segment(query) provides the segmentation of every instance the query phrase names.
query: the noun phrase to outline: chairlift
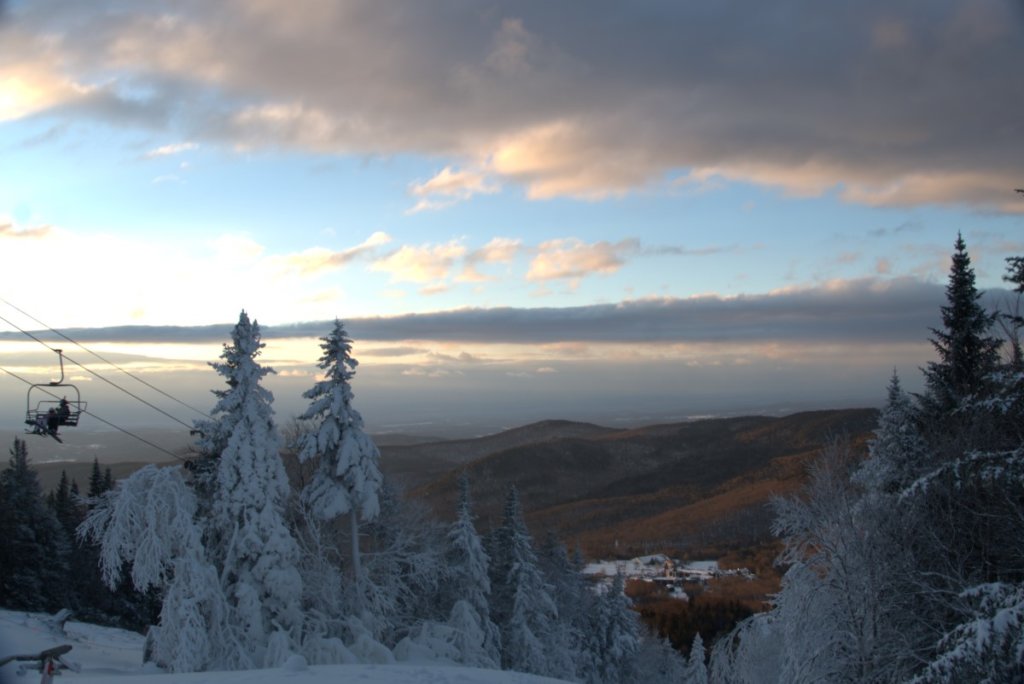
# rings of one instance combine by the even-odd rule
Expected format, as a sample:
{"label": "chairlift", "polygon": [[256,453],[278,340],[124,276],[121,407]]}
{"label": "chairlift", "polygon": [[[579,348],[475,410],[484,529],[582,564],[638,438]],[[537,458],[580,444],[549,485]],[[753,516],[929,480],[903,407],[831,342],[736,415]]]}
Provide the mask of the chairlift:
{"label": "chairlift", "polygon": [[[60,379],[46,383],[33,384],[29,388],[27,395],[25,424],[29,426],[25,433],[51,437],[59,442],[63,442],[58,435],[59,426],[73,427],[77,426],[81,415],[86,409],[86,402],[82,401],[79,389],[74,385],[65,381],[62,349],[55,349],[60,361]],[[66,388],[61,392],[62,396],[59,400],[53,388]]]}

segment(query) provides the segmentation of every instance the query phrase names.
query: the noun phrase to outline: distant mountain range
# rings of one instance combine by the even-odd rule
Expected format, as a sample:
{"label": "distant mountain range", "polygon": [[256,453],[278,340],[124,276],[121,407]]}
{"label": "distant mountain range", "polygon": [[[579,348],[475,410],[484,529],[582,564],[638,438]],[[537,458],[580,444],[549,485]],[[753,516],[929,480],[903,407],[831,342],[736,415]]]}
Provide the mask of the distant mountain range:
{"label": "distant mountain range", "polygon": [[[804,482],[805,466],[829,439],[845,437],[862,447],[870,437],[878,415],[872,408],[805,412],[782,417],[761,416],[709,419],[625,429],[561,420],[548,420],[474,439],[440,440],[403,435],[379,440],[384,472],[411,497],[426,502],[443,521],[453,518],[459,473],[468,473],[478,526],[483,532],[499,522],[508,487],[517,486],[531,531],[538,538],[550,530],[571,545],[579,544],[590,557],[629,557],[655,552],[685,556],[709,549],[720,551],[751,546],[767,540],[771,517],[766,507],[772,496],[792,493]],[[31,457],[41,437],[29,443],[30,455],[45,491],[55,486],[63,469],[86,491],[92,461],[45,463]],[[123,477],[145,464],[136,460],[108,462],[101,455],[101,468],[111,467],[114,478]]]}
{"label": "distant mountain range", "polygon": [[870,437],[878,415],[872,408],[797,413],[786,417],[751,417],[714,419],[620,430],[583,423],[545,421],[481,439],[384,449],[383,465],[407,485],[410,497],[425,500],[444,520],[453,516],[459,473],[467,472],[479,526],[484,530],[499,522],[507,488],[517,486],[531,530],[537,536],[549,530],[571,544],[580,544],[589,557],[631,556],[658,551],[685,555],[699,549],[744,547],[766,540],[771,517],[766,507],[772,496],[792,493],[803,483],[806,465],[829,439],[845,438],[862,447]]}

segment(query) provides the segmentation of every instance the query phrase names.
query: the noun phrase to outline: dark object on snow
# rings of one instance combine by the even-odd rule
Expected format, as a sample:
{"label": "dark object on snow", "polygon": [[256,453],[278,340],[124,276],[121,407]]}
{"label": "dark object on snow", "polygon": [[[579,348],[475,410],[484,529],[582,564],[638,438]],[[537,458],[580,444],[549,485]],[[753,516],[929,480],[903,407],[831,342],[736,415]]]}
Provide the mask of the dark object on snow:
{"label": "dark object on snow", "polygon": [[[0,659],[0,667],[14,661],[38,662],[36,669],[45,676],[54,674],[63,669],[69,669],[73,671],[78,671],[78,666],[67,663],[60,657],[72,650],[71,644],[64,644],[43,651],[37,654],[8,656]],[[23,675],[26,670],[25,666],[19,666],[18,671],[19,676]]]}

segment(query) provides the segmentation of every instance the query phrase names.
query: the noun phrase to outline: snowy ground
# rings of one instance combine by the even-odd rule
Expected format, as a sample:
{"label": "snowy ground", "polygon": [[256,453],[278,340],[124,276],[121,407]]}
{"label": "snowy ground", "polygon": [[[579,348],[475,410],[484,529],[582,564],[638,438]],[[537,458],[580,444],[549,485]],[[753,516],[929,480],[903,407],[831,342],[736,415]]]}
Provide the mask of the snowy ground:
{"label": "snowy ground", "polygon": [[[71,621],[67,623],[65,635],[53,630],[43,615],[0,610],[0,658],[10,655],[35,653],[62,644],[69,644],[73,647],[63,660],[79,666],[79,672],[65,671],[55,680],[58,684],[263,684],[339,681],[371,684],[556,684],[558,680],[519,673],[446,666],[406,664],[396,665],[358,665],[306,666],[300,662],[274,669],[251,671],[168,674],[142,668],[143,637],[135,633]],[[19,678],[16,674],[18,664],[12,663],[0,668],[0,684],[25,684],[38,682],[41,675],[31,670]]]}

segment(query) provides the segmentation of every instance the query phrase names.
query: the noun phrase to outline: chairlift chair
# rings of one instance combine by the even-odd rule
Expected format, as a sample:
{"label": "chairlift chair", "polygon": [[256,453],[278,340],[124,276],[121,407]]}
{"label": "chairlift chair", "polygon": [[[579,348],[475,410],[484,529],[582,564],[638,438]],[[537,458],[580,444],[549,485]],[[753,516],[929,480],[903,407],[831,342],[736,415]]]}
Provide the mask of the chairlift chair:
{"label": "chairlift chair", "polygon": [[[63,442],[57,434],[57,428],[64,426],[74,427],[78,425],[80,416],[86,409],[86,402],[82,401],[80,391],[75,385],[65,382],[62,349],[55,349],[60,361],[60,380],[30,385],[27,393],[25,424],[29,426],[25,433],[52,437],[59,442]],[[57,414],[56,427],[51,426],[49,419],[51,409]],[[62,398],[58,399],[54,388],[66,388],[61,392]],[[67,411],[61,415],[61,403],[66,401]]]}

